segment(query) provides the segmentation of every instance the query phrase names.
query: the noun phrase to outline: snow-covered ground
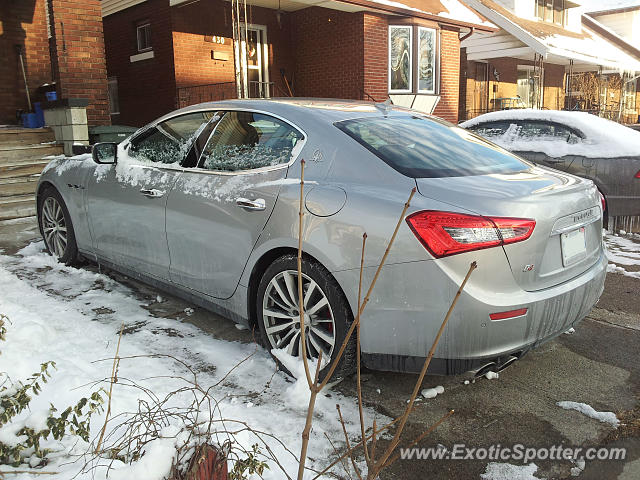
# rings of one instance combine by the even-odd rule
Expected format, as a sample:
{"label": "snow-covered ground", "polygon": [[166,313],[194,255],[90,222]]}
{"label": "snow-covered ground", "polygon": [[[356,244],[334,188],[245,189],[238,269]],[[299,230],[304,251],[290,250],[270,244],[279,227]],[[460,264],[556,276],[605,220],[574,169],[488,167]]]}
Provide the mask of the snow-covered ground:
{"label": "snow-covered ground", "polygon": [[[43,242],[36,242],[12,256],[0,254],[0,312],[11,318],[5,342],[0,343],[0,371],[6,371],[12,380],[24,379],[38,370],[41,363],[52,360],[58,365],[51,380],[13,427],[0,429],[0,440],[7,442],[18,427],[24,424],[41,424],[52,402],[60,411],[100,387],[107,388],[120,327],[124,322],[125,330],[120,348],[121,361],[113,395],[112,418],[127,412],[135,412],[145,393],[131,386],[134,381],[161,397],[186,385],[184,378],[191,378],[189,369],[171,357],[184,362],[197,372],[199,384],[206,388],[220,382],[211,392],[217,403],[215,417],[246,422],[252,429],[273,434],[262,438],[290,475],[295,478],[300,441],[306,409],[306,386],[277,371],[273,361],[266,351],[253,345],[216,339],[190,323],[152,315],[145,306],[166,301],[155,293],[146,295],[90,268],[76,269],[62,266],[42,251]],[[360,437],[355,399],[328,390],[318,401],[309,454],[311,468],[324,468],[335,452],[325,433],[339,450],[345,447],[334,404],[340,404],[352,440]],[[111,464],[109,478],[129,478],[161,479],[167,474],[171,465],[179,425],[169,425],[162,430],[167,438],[156,440],[147,446],[145,456],[132,466],[116,461]],[[61,442],[50,441],[44,446],[55,450],[45,470],[58,473],[48,478],[65,480],[76,476],[85,464],[88,444],[74,440]],[[606,233],[605,238],[611,270],[640,278],[639,272],[627,269],[640,268],[640,235]],[[489,463],[482,479],[534,479],[537,468],[533,464],[520,466]],[[262,441],[246,430],[235,437],[246,448]],[[105,466],[78,474],[77,479],[106,478]],[[98,435],[104,419],[104,414],[92,418],[92,439]],[[286,478],[273,461],[264,478]],[[185,406],[193,399],[177,395],[171,406]],[[442,393],[441,388],[423,390],[426,399]],[[372,424],[373,410],[366,410],[367,424]],[[19,480],[31,477],[27,474],[11,476]],[[587,408],[576,409],[586,414],[593,413]],[[378,425],[388,419],[378,418]],[[185,310],[184,318],[193,312]]]}
{"label": "snow-covered ground", "polygon": [[[222,381],[210,394],[216,399],[215,419],[228,419],[228,429],[240,429],[232,420],[245,421],[251,428],[271,434],[262,438],[292,477],[297,470],[297,462],[291,452],[298,454],[307,405],[306,387],[277,371],[275,364],[266,351],[253,345],[216,339],[191,324],[172,319],[155,317],[144,307],[163,299],[151,295],[147,298],[106,275],[84,268],[78,269],[62,266],[42,251],[42,241],[28,246],[14,256],[0,255],[0,311],[10,318],[6,342],[0,343],[0,371],[6,371],[12,380],[25,379],[39,369],[42,362],[54,360],[58,368],[39,396],[34,397],[30,411],[22,414],[16,426],[42,420],[52,402],[60,411],[100,387],[107,388],[121,324],[126,325],[120,348],[119,382],[114,385],[111,419],[126,412],[135,412],[141,399],[150,400],[141,390],[129,386],[134,382],[150,390],[160,398],[188,384],[178,377],[192,379],[189,370],[169,355],[184,362],[196,371],[199,384],[205,388]],[[327,466],[334,451],[325,432],[338,449],[344,446],[342,431],[337,417],[335,405],[340,404],[351,438],[359,438],[357,402],[334,391],[328,391],[318,398],[309,450],[310,466],[317,469]],[[153,441],[140,461],[131,465],[116,461],[112,463],[109,479],[162,479],[170,468],[179,425],[168,425],[162,430],[168,438]],[[87,443],[73,441],[48,441],[44,446],[55,450],[45,470],[58,473],[46,478],[59,479],[104,479],[108,470],[104,467],[78,474],[86,460]],[[266,448],[253,433],[242,432],[235,439],[248,449],[256,442],[266,454]],[[92,439],[98,435],[105,418],[102,414],[93,416],[91,423]],[[264,478],[283,479],[286,475],[271,461]],[[189,395],[177,395],[170,405],[178,407],[187,405],[194,399]],[[6,425],[0,433],[3,442],[11,439],[13,431]],[[366,410],[367,422],[372,423],[373,411]],[[14,479],[32,478],[27,474],[17,474]],[[378,416],[378,425],[387,420]]]}
{"label": "snow-covered ground", "polygon": [[534,476],[538,468],[536,464],[532,463],[525,465],[516,465],[505,463],[492,462],[487,465],[485,472],[480,476],[482,480],[542,480],[538,477]]}
{"label": "snow-covered ground", "polygon": [[607,256],[609,263],[607,271],[611,273],[616,273],[640,279],[640,234],[630,234],[625,232],[621,232],[614,234],[610,232],[606,232],[604,236],[605,244],[607,248]]}
{"label": "snow-covered ground", "polygon": [[561,401],[556,404],[566,410],[575,410],[589,417],[604,423],[607,423],[615,427],[618,427],[619,421],[615,413],[609,412],[596,411],[593,407],[584,403],[580,403],[571,401]]}

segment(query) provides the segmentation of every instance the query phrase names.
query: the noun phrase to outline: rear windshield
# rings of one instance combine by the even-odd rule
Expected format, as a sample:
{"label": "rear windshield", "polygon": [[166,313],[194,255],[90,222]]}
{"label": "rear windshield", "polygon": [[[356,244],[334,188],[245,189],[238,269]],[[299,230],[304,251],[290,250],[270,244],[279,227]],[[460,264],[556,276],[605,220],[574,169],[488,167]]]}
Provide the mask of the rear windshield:
{"label": "rear windshield", "polygon": [[528,164],[501,148],[464,129],[430,118],[409,115],[354,119],[338,122],[334,125],[353,138],[397,171],[412,178],[465,176],[517,172],[526,170],[530,168]]}

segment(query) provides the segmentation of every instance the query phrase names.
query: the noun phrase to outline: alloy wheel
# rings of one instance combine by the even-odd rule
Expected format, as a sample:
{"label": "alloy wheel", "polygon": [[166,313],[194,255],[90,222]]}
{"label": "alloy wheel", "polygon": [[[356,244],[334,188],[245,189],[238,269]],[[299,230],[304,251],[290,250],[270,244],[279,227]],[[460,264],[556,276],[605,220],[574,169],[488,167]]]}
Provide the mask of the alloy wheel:
{"label": "alloy wheel", "polygon": [[55,257],[60,258],[64,256],[68,241],[67,228],[63,210],[61,205],[55,198],[50,196],[45,199],[42,209],[42,224],[45,242],[49,250]]}
{"label": "alloy wheel", "polygon": [[[300,357],[302,348],[299,309],[298,284],[298,272],[293,270],[285,270],[273,277],[266,288],[263,299],[263,319],[266,335],[272,348],[284,349],[291,355]],[[335,319],[327,297],[318,284],[307,275],[303,274],[303,300],[307,358],[317,358],[321,350],[323,359],[330,360],[336,343],[335,330]]]}

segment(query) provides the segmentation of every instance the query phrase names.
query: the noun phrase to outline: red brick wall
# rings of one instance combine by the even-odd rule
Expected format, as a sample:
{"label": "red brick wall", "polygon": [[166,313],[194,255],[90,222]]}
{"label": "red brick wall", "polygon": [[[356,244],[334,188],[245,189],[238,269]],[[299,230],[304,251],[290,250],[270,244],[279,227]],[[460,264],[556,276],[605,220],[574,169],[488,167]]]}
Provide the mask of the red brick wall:
{"label": "red brick wall", "polygon": [[294,83],[296,96],[303,96],[358,99],[362,98],[364,85],[363,58],[363,14],[342,12],[318,7],[312,7],[291,13],[292,41],[296,66]]}
{"label": "red brick wall", "polygon": [[50,15],[52,12],[52,23],[55,42],[54,48],[57,66],[55,73],[59,98],[88,98],[87,114],[89,125],[101,125],[110,124],[107,95],[107,82],[100,0],[50,0]]}
{"label": "red brick wall", "polygon": [[22,45],[25,62],[25,69],[32,101],[43,100],[37,96],[36,88],[41,85],[52,80],[46,22],[44,0],[28,0],[12,1],[2,0],[0,6],[0,124],[16,124],[16,109],[27,110],[27,101],[23,78],[15,45]]}
{"label": "red brick wall", "polygon": [[460,53],[460,47],[459,34],[458,30],[450,30],[443,27],[440,31],[440,100],[434,111],[434,115],[441,117],[453,123],[457,123],[458,117]]}
{"label": "red brick wall", "polygon": [[[235,73],[233,47],[233,37],[231,21],[231,4],[226,2],[197,2],[190,5],[172,9],[174,57],[176,82],[177,87],[183,87],[224,82],[235,82]],[[271,96],[287,96],[288,92],[280,71],[283,68],[289,81],[293,72],[289,18],[289,14],[283,14],[279,25],[274,10],[248,6],[247,13],[247,24],[266,26],[269,62],[269,81],[276,83]],[[224,45],[205,41],[205,36],[216,36],[224,38]],[[212,60],[212,51],[229,55],[229,60]],[[227,93],[228,88],[220,87],[221,93]]]}
{"label": "red brick wall", "polygon": [[[198,2],[180,7],[168,8],[168,0],[151,0],[104,18],[109,75],[118,77],[121,111],[120,123],[140,125],[176,107],[176,88],[223,82],[233,82],[235,78],[230,3],[218,1]],[[277,84],[273,96],[288,94],[280,72],[283,68],[295,96],[362,99],[370,99],[365,92],[380,102],[387,98],[388,16],[365,12],[349,13],[318,7],[312,7],[284,14],[279,25],[274,10],[248,6],[248,23],[266,25],[269,48],[270,80]],[[458,118],[459,54],[458,30],[442,29],[441,34],[440,81],[441,99],[435,113],[453,122]],[[155,58],[131,64],[128,56],[135,53],[135,22],[147,18],[151,21]],[[228,61],[210,59],[212,50],[230,55]],[[224,45],[205,41],[205,35],[224,37]]]}
{"label": "red brick wall", "polygon": [[371,100],[371,97],[379,102],[385,101],[388,97],[388,21],[386,16],[364,13],[363,31],[364,45],[363,45],[364,77],[364,82],[365,100]]}
{"label": "red brick wall", "polygon": [[[172,30],[171,11],[168,0],[150,0],[103,18],[105,36],[106,56],[108,77],[117,77],[120,109],[120,115],[113,119],[114,123],[137,126],[143,125],[175,108],[175,82],[172,40]],[[131,63],[130,56],[138,54],[136,39],[136,23],[148,19],[151,24],[151,40],[154,54],[154,58]]]}

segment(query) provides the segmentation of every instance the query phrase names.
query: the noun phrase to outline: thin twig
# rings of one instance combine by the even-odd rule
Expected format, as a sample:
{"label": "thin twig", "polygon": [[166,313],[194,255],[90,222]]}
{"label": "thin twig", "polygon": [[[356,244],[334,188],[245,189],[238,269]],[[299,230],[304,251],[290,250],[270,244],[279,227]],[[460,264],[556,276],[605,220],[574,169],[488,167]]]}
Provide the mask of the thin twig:
{"label": "thin twig", "polygon": [[304,182],[304,177],[305,161],[303,158],[300,163],[301,165],[300,189],[299,204],[299,218],[298,241],[297,263],[298,277],[298,308],[300,323],[301,349],[301,354],[303,358],[303,363],[308,386],[311,390],[313,384],[312,383],[307,357],[306,342],[306,336],[304,318],[302,266],[302,245],[303,217],[304,213],[303,208]]}
{"label": "thin twig", "polygon": [[321,389],[324,388],[331,378],[354,330],[360,322],[360,318],[369,300],[374,287],[391,248],[395,240],[398,231],[408,209],[411,201],[416,191],[415,186],[411,191],[410,195],[397,222],[396,226],[385,251],[376,271],[373,279],[369,287],[361,306],[357,313],[357,315],[349,329],[335,360],[334,359],[328,372],[320,386]]}
{"label": "thin twig", "polygon": [[[437,422],[432,425],[424,432],[420,435],[413,441],[404,448],[408,448],[406,449],[413,447],[434,430],[441,424],[449,417],[454,414],[454,410],[452,409],[440,418]],[[389,460],[384,467],[388,467],[400,458],[400,454],[397,454]]]}
{"label": "thin twig", "polygon": [[[310,374],[306,354],[306,342],[304,322],[301,267],[302,257],[302,228],[303,206],[304,164],[304,159],[301,163],[301,174],[299,208],[298,268],[298,288],[300,321],[303,363],[305,368],[305,373],[310,391],[310,396],[305,427],[302,434],[302,442],[298,475],[298,480],[302,480],[304,472],[310,432],[313,419],[313,412],[317,395],[329,382],[344,352],[354,330],[359,324],[362,313],[367,304],[396,237],[411,201],[416,192],[416,187],[413,188],[398,220],[394,230],[363,301],[359,306],[358,311],[336,356],[330,364],[329,369],[322,382],[318,383],[322,355],[320,351],[314,383],[310,379]],[[361,443],[366,443],[365,437]]]}
{"label": "thin twig", "polygon": [[[351,448],[351,447],[346,427],[341,411],[339,404],[336,404],[336,408],[338,412],[339,418],[342,428],[348,452]],[[359,479],[362,480],[362,477],[357,466],[353,457],[351,454],[348,454],[354,469]]]}
{"label": "thin twig", "polygon": [[373,421],[372,430],[373,430],[372,437],[371,455],[371,459],[375,467],[375,458],[377,443],[377,427],[376,420],[374,417]]}
{"label": "thin twig", "polygon": [[477,262],[472,262],[466,275],[454,298],[435,338],[431,348],[426,358],[419,376],[416,383],[408,404],[403,414],[400,418],[400,423],[393,439],[379,460],[375,464],[373,471],[369,473],[370,478],[376,478],[381,469],[385,466],[388,459],[399,443],[401,435],[408,419],[408,417],[413,408],[414,403],[436,348],[447,324],[451,314],[471,274],[477,267]]}
{"label": "thin twig", "polygon": [[[372,439],[373,435],[374,434],[370,434],[358,443],[353,445],[350,450],[348,450],[342,454],[330,464],[321,471],[314,477],[310,480],[316,480],[329,471],[330,469],[349,455],[356,449],[363,445],[363,441],[365,442]],[[397,418],[395,419],[378,430],[378,433],[382,433],[382,432],[387,430],[397,423],[401,418]]]}
{"label": "thin twig", "polygon": [[302,441],[298,472],[298,480],[303,480],[307,452],[315,405],[316,398],[321,389],[318,386],[318,381],[322,360],[322,351],[320,351],[316,368],[314,381],[310,389],[310,395],[305,426],[305,427],[302,433]]}
{"label": "thin twig", "polygon": [[[359,321],[356,330],[356,344],[357,348],[356,357],[356,372],[357,376],[356,380],[359,414],[361,429],[361,437],[365,439],[365,428],[362,397],[361,378],[361,350],[360,327]],[[359,277],[358,296],[357,311],[360,312],[361,302],[362,284],[365,248],[367,236],[366,231],[363,235],[361,257]],[[369,469],[370,460],[367,443],[364,442],[363,447],[365,460]]]}
{"label": "thin twig", "polygon": [[111,410],[111,406],[113,386],[116,381],[117,381],[116,376],[117,367],[119,363],[119,349],[124,328],[124,322],[123,322],[120,330],[116,352],[113,362],[111,379],[110,382],[110,386],[108,394],[108,403],[106,412],[105,417],[105,421],[101,430],[100,436],[96,446],[95,453],[99,453],[105,433],[109,417]]}
{"label": "thin twig", "polygon": [[[342,458],[341,463],[345,472],[349,478],[350,480],[352,477],[349,471],[348,465],[347,461],[343,459]],[[339,454],[338,450],[328,435],[327,432],[324,432],[324,435],[331,445],[334,451],[334,454],[338,455]]]}

